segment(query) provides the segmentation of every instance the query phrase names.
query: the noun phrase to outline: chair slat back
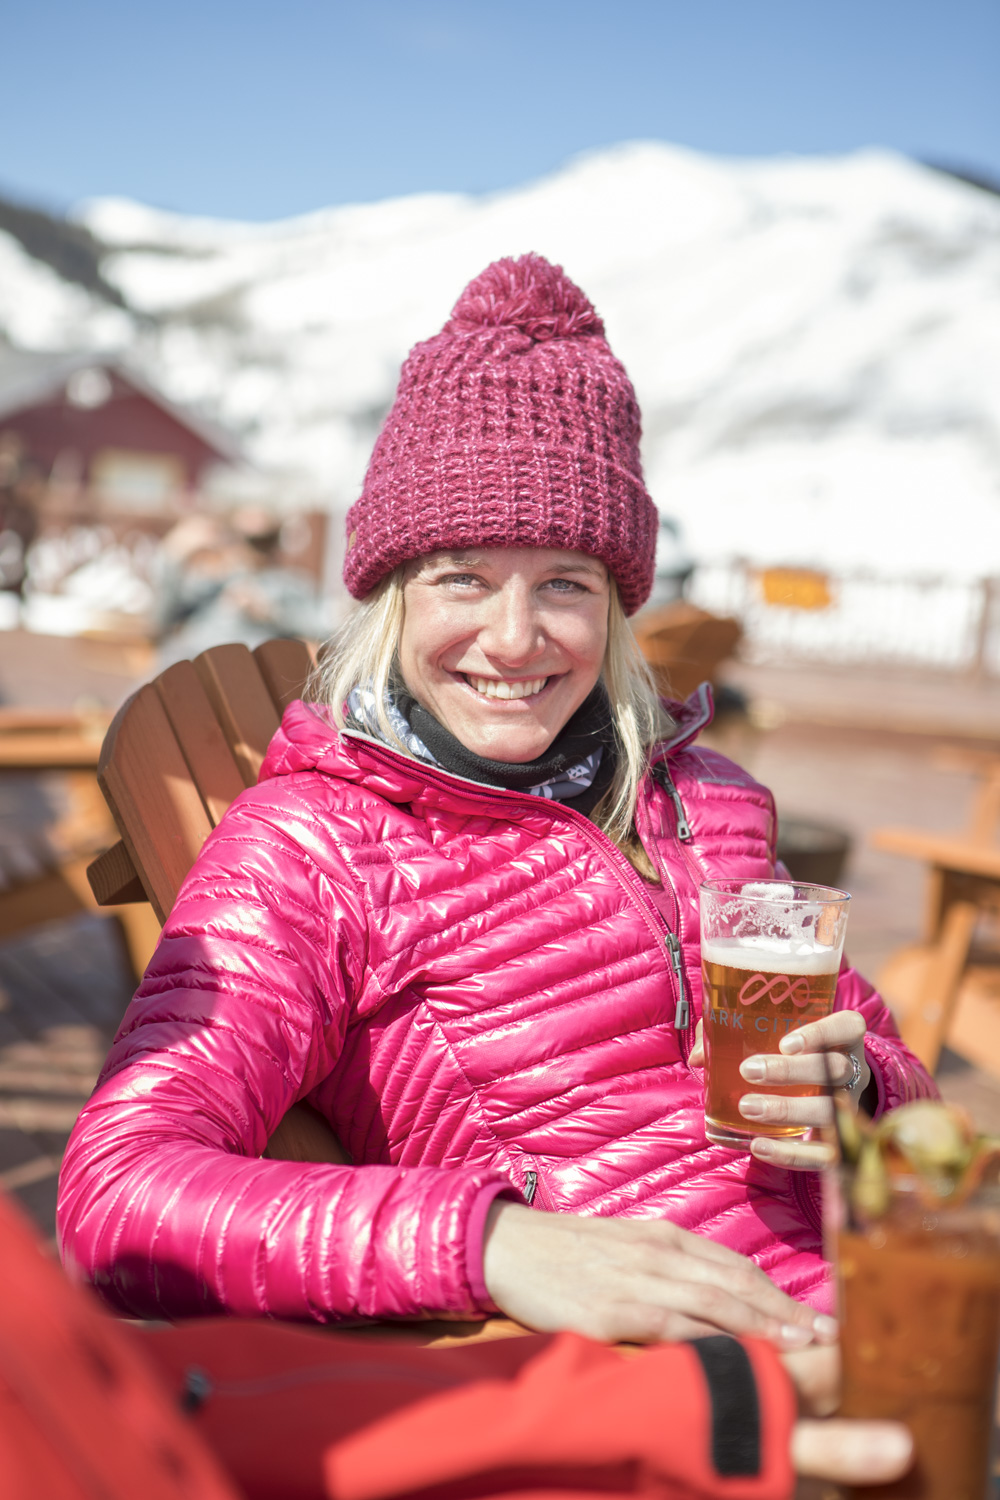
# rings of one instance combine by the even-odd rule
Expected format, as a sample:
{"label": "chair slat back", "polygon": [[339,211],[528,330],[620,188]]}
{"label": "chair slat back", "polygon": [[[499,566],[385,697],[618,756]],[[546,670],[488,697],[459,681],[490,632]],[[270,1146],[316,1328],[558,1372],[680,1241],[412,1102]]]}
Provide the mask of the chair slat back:
{"label": "chair slat back", "polygon": [[246,787],[254,785],[271,739],[280,724],[279,715],[260,670],[250,651],[243,645],[232,644],[216,647],[201,654],[193,663]]}
{"label": "chair slat back", "polygon": [[296,639],[272,639],[255,648],[253,655],[279,716],[289,703],[302,696],[304,687],[315,666],[316,658],[314,649],[304,641]]}
{"label": "chair slat back", "polygon": [[[314,661],[311,650],[302,642],[278,639],[258,648],[257,659],[241,644],[211,648],[194,661],[175,664],[128,700],[112,723],[101,750],[98,779],[122,836],[123,849],[114,848],[114,883],[119,893],[126,888],[129,859],[161,923],[172,905],[182,881],[211,830],[241,791],[254,782],[284,706],[301,694]],[[94,872],[99,898],[107,883],[104,867]]]}
{"label": "chair slat back", "polygon": [[157,678],[154,685],[163,703],[193,780],[200,794],[212,826],[217,824],[228,807],[244,788],[244,780],[193,662],[182,661],[169,668]]}
{"label": "chair slat back", "polygon": [[139,878],[160,921],[164,921],[180,885],[212,827],[156,686],[146,685],[128,701],[113,722],[103,743],[97,777]]}

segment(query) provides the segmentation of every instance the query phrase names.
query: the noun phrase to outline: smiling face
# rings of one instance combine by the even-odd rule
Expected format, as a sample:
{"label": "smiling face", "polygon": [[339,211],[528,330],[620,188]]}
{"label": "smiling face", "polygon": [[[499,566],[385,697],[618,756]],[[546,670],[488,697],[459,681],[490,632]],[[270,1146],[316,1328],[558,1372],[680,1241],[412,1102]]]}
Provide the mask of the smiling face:
{"label": "smiling face", "polygon": [[605,565],[585,553],[533,548],[505,548],[436,553],[410,564],[404,581],[404,620],[399,649],[401,675],[413,696],[468,749],[483,757],[518,764],[541,756],[597,683],[605,656],[611,584]]}

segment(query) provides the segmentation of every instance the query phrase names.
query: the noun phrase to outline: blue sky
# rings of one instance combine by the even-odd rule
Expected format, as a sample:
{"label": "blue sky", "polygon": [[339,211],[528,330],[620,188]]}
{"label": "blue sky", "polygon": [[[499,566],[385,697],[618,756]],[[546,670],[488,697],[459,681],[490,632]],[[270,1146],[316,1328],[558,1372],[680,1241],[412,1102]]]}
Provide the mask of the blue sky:
{"label": "blue sky", "polygon": [[487,191],[512,186],[557,168],[576,153],[626,140],[653,137],[724,155],[839,152],[874,144],[1000,176],[1000,0],[571,0],[355,0],[170,0],[33,0],[5,10],[3,87],[0,91],[0,193],[57,209],[96,194],[123,194],[178,211],[262,220],[341,203],[427,190]]}

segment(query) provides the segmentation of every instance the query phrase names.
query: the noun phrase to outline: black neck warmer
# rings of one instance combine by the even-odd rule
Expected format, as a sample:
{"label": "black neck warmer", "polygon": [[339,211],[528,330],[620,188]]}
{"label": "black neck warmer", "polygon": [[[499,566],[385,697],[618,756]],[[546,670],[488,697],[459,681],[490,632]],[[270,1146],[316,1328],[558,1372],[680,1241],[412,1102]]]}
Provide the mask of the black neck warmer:
{"label": "black neck warmer", "polygon": [[574,795],[558,799],[588,816],[610,786],[617,760],[614,730],[604,685],[599,683],[563,728],[543,755],[529,762],[506,763],[479,756],[466,747],[412,697],[399,682],[392,687],[395,702],[416,733],[443,769],[481,783],[513,790],[523,790],[549,780],[601,749],[601,759],[593,783]]}

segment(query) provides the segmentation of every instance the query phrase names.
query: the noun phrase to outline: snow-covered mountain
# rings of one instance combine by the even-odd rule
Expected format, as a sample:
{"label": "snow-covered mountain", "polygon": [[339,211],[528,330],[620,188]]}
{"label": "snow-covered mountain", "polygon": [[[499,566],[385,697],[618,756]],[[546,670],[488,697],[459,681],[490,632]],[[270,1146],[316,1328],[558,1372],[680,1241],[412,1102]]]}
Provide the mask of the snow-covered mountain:
{"label": "snow-covered mountain", "polygon": [[65,281],[0,233],[0,331],[24,347],[121,347],[166,393],[235,429],[258,464],[282,473],[287,495],[350,504],[407,347],[439,329],[464,283],[494,257],[533,249],[562,264],[590,295],[635,382],[644,414],[646,478],[662,510],[679,518],[695,556],[962,576],[1000,572],[1000,198],[884,151],[827,159],[723,160],[642,142],[583,157],[549,179],[491,196],[424,195],[332,210],[264,226],[175,217],[121,199],[90,202],[79,216],[105,250],[100,273],[122,295],[124,309]]}

